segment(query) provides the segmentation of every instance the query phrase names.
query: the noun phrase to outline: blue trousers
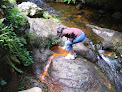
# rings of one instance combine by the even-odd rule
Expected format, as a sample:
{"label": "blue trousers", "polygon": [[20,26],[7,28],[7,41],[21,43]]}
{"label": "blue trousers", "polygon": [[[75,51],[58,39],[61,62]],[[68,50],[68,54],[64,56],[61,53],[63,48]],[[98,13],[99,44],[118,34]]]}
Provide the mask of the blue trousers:
{"label": "blue trousers", "polygon": [[67,51],[73,50],[72,49],[72,45],[83,41],[85,38],[85,34],[86,33],[82,32],[79,37],[74,38],[73,41],[74,42],[72,42],[68,40],[65,42],[65,47]]}

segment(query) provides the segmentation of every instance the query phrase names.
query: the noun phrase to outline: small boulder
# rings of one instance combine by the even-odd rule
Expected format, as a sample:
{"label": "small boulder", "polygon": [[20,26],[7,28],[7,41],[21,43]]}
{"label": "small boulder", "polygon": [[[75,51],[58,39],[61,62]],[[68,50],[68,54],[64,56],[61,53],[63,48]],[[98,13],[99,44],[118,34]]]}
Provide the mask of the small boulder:
{"label": "small boulder", "polygon": [[22,3],[18,5],[19,11],[23,12],[24,14],[30,17],[42,17],[43,13],[43,9],[42,9],[35,4],[30,2],[22,2]]}
{"label": "small boulder", "polygon": [[[53,87],[52,85],[50,86],[58,89],[59,87],[59,91],[64,92],[116,92],[115,88],[113,87],[98,67],[94,64],[88,61],[82,57],[79,57],[79,56],[74,60],[66,60],[64,57],[58,56],[54,58],[53,59],[52,64],[50,68],[49,77],[50,75],[51,81],[52,79],[54,83]],[[54,92],[58,92],[56,91],[54,90]]]}
{"label": "small boulder", "polygon": [[32,88],[27,90],[19,91],[20,92],[42,92],[42,89],[38,87],[34,87]]}

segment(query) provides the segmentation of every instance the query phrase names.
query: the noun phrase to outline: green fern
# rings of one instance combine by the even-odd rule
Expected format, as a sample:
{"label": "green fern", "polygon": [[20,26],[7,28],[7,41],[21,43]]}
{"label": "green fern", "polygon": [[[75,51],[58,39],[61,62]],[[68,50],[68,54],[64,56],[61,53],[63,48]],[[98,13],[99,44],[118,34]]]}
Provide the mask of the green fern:
{"label": "green fern", "polygon": [[16,56],[11,56],[11,60],[19,64],[20,64],[20,60],[18,60]]}
{"label": "green fern", "polygon": [[16,64],[13,64],[10,60],[9,64],[17,71],[21,73],[23,73],[23,71],[19,69],[14,65]]}
{"label": "green fern", "polygon": [[5,19],[6,18],[2,18],[1,20],[0,18],[0,26],[2,23]]}
{"label": "green fern", "polygon": [[[6,11],[3,11],[6,13],[6,17],[1,19],[0,20],[0,53],[1,51],[0,55],[0,59],[6,63],[7,63],[13,68],[17,71],[21,73],[23,72],[20,68],[19,70],[17,66],[20,64],[24,66],[27,66],[34,62],[33,61],[32,57],[30,55],[31,52],[27,50],[28,49],[24,46],[27,46],[27,42],[25,38],[26,36],[25,37],[22,35],[17,35],[20,34],[19,30],[18,32],[19,27],[24,25],[24,24],[28,23],[26,18],[23,14],[19,12],[17,8],[12,8],[11,10],[11,8]],[[16,34],[17,32],[18,34]]]}

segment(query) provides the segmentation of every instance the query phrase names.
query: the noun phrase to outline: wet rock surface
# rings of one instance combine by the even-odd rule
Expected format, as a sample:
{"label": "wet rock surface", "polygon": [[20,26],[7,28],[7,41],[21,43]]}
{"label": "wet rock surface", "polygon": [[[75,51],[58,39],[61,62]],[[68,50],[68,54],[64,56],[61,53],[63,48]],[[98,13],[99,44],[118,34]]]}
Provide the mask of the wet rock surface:
{"label": "wet rock surface", "polygon": [[122,39],[121,41],[122,35],[122,33],[120,32],[119,32],[112,30],[104,28],[101,28],[93,25],[87,24],[87,26],[92,28],[93,32],[100,36],[100,37],[104,38],[104,42],[103,40],[102,45],[103,49],[109,49],[107,48],[112,49],[118,52],[122,55],[122,44],[121,46],[122,42]]}
{"label": "wet rock surface", "polygon": [[[74,49],[78,56],[75,60],[67,60],[63,57],[56,57],[53,59],[49,69],[47,77],[54,81],[53,82],[58,84],[61,85],[62,92],[96,92],[94,91],[103,92],[116,92],[115,88],[112,86],[108,80],[96,65],[93,63],[92,62],[97,60],[97,55],[90,49],[81,43],[77,43],[79,44],[74,45]],[[50,34],[56,35],[56,29],[61,26],[64,27],[66,27],[60,23],[56,23],[50,19],[44,19],[32,18],[28,18],[31,26],[30,32],[33,32],[39,35],[40,36],[47,36]],[[35,49],[33,53],[34,59],[33,70],[37,77],[38,78],[40,78],[44,68],[46,65],[48,61],[48,60],[52,54],[51,53],[48,49],[44,49],[40,48],[41,49]],[[65,38],[62,39],[62,44],[60,45],[64,45]],[[88,41],[88,37],[84,40],[87,42]],[[45,34],[42,33],[45,32]]]}
{"label": "wet rock surface", "polygon": [[58,57],[55,57],[52,61],[51,69],[49,75],[53,80],[58,81],[59,85],[63,86],[62,91],[63,92],[90,92],[88,91],[93,92],[97,91],[100,92],[116,92],[107,79],[101,72],[97,66],[83,58],[79,56],[74,60],[67,60],[63,57],[62,57],[56,56]]}
{"label": "wet rock surface", "polygon": [[48,49],[47,49],[42,52],[38,49],[35,49],[33,52],[34,64],[32,65],[33,69],[33,71],[38,79],[39,78],[40,78],[44,68],[46,66],[47,62],[52,54]]}

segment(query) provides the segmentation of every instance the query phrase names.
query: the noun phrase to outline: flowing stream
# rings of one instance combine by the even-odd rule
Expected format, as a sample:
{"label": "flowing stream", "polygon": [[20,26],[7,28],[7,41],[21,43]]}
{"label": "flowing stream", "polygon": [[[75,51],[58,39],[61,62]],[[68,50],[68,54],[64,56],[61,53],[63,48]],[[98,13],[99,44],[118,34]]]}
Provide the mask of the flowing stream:
{"label": "flowing stream", "polygon": [[98,62],[97,63],[104,73],[111,81],[114,85],[115,84],[116,87],[118,92],[120,92],[122,89],[122,67],[120,63],[118,62],[120,61],[119,58],[113,59],[110,58],[106,56],[104,56],[104,50],[99,50],[100,56],[101,54],[102,59],[99,58]]}
{"label": "flowing stream", "polygon": [[[60,3],[50,3],[48,2],[46,3],[41,0],[30,0],[33,1],[36,3],[46,11],[44,12],[48,12],[52,15],[55,15],[56,17],[61,19],[61,20],[66,26],[70,27],[74,27],[79,28],[83,30],[84,30],[85,33],[88,38],[94,43],[98,43],[104,40],[93,32],[91,28],[87,27],[86,24],[92,24],[90,25],[94,24],[92,20],[93,19],[89,19],[95,14],[95,11],[88,8],[89,9],[85,8],[81,10],[77,10],[76,7],[77,6],[73,4],[69,5]],[[101,49],[98,50],[100,56],[98,56],[98,60],[96,64],[99,66],[104,73],[109,79],[113,85],[115,85],[118,92],[120,92],[122,89],[122,67],[120,63],[121,63],[121,58],[120,58],[115,55],[117,57],[113,59],[112,59],[105,55],[104,56],[105,51]],[[106,17],[103,19],[102,18],[100,22],[101,24],[99,25],[102,25],[103,20],[106,20],[105,22],[109,20],[105,19],[108,18]],[[115,28],[116,30],[116,25],[112,25],[114,26],[109,26],[109,27],[114,29]],[[111,22],[110,20],[109,24]],[[103,27],[105,27],[104,24]]]}

